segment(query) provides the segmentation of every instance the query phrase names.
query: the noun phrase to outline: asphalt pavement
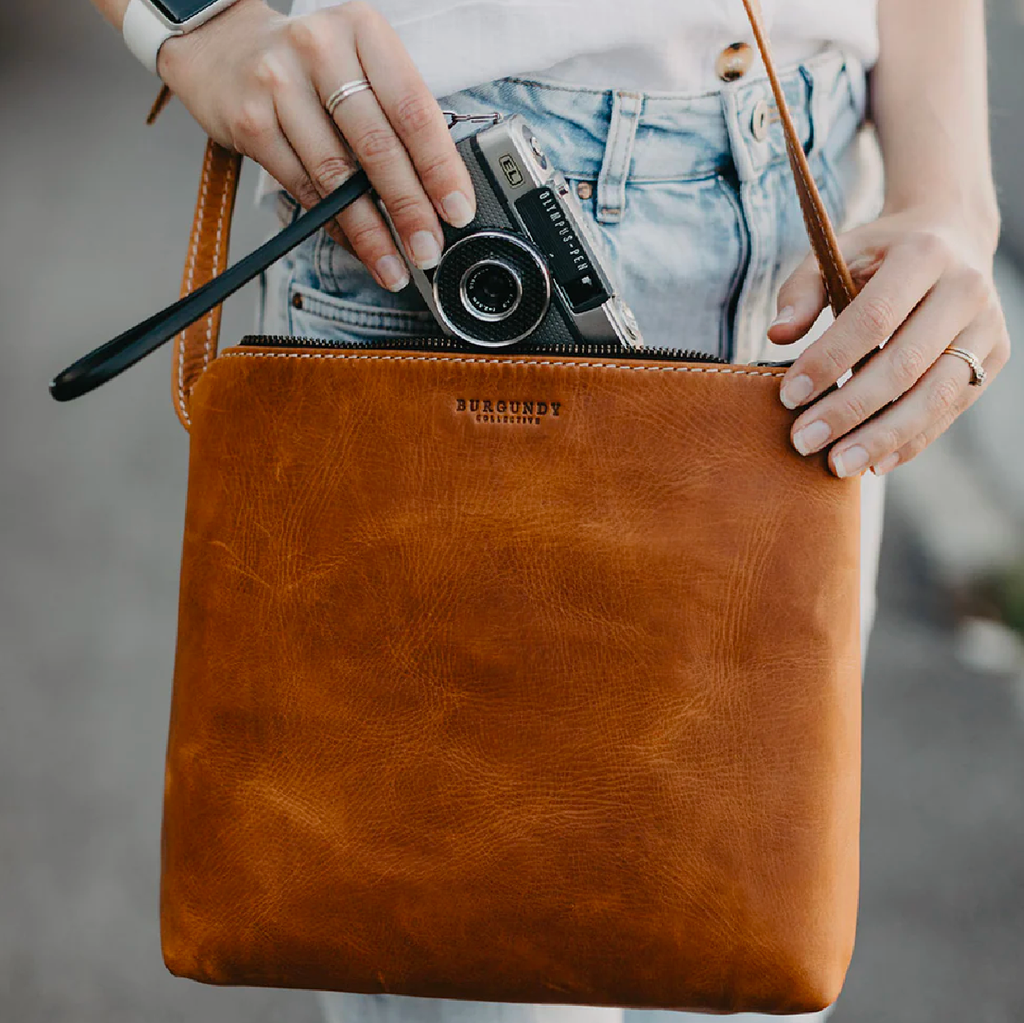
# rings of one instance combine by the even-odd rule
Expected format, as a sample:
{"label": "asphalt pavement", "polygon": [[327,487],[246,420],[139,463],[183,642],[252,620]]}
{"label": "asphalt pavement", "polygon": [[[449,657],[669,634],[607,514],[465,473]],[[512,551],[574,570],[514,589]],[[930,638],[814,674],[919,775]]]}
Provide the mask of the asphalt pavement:
{"label": "asphalt pavement", "polygon": [[[143,127],[154,84],[85,5],[38,0],[28,22],[0,14],[0,416],[0,1023],[312,1023],[319,1017],[305,993],[211,988],[169,977],[160,961],[157,909],[160,803],[175,627],[188,440],[171,411],[169,357],[165,351],[79,403],[59,407],[47,397],[46,382],[64,363],[175,297],[204,140],[181,108],[171,108],[156,128]],[[879,616],[867,666],[864,699],[863,879],[858,945],[835,1023],[1022,1023],[1024,1018],[1024,686],[1015,671],[972,671],[961,662],[951,606],[930,554],[921,510],[897,498],[891,505],[881,571]],[[239,208],[235,253],[250,250],[273,225],[247,201],[250,169]],[[223,335],[235,339],[251,329],[252,291],[229,304]],[[1002,458],[1020,460],[1019,445],[1008,444]]]}

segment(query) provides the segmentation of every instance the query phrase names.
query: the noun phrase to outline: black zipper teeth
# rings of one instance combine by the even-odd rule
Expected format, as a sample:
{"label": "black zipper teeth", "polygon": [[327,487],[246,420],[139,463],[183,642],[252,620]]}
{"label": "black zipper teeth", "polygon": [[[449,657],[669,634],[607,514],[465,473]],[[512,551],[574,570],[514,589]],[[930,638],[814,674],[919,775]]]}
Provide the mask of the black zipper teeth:
{"label": "black zipper teeth", "polygon": [[[427,352],[445,350],[471,353],[480,355],[490,351],[445,337],[437,338],[418,338],[382,339],[378,341],[357,342],[315,338],[274,335],[248,335],[241,340],[241,345],[290,348],[366,349],[409,349]],[[647,347],[635,350],[611,343],[575,343],[516,347],[510,352],[502,348],[494,349],[496,354],[547,354],[555,356],[583,356],[652,359],[679,362],[726,364],[726,359],[698,351]]]}

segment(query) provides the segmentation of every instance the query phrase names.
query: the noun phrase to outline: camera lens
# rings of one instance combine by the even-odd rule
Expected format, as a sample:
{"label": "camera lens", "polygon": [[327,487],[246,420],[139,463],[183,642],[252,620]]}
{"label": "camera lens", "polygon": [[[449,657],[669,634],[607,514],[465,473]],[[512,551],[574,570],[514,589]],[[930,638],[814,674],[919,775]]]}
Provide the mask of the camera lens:
{"label": "camera lens", "polygon": [[552,292],[551,276],[544,257],[528,237],[499,229],[486,229],[460,238],[448,246],[434,271],[432,286],[435,310],[440,321],[454,336],[483,347],[500,347],[514,344],[532,335],[541,326],[550,308]]}
{"label": "camera lens", "polygon": [[522,283],[514,269],[506,264],[497,260],[483,260],[467,268],[460,283],[460,298],[464,308],[476,318],[489,322],[497,322],[510,316],[518,306],[522,297]]}

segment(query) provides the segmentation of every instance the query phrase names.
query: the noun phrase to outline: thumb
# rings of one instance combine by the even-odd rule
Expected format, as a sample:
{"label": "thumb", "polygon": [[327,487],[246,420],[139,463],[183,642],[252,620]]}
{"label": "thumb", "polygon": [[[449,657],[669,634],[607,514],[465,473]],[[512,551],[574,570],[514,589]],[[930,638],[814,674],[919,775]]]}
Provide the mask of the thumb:
{"label": "thumb", "polygon": [[769,340],[776,344],[789,344],[801,338],[815,322],[827,303],[827,295],[816,257],[811,252],[784,282],[779,291],[777,301],[777,314],[768,331]]}

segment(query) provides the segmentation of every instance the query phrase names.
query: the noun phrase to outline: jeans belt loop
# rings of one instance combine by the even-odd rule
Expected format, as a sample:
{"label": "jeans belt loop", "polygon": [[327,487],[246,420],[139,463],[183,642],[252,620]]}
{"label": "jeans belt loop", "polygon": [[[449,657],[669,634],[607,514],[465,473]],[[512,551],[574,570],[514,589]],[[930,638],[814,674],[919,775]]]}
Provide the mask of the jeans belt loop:
{"label": "jeans belt loop", "polygon": [[596,207],[596,219],[603,223],[618,223],[622,218],[626,201],[626,185],[632,160],[638,122],[643,106],[644,98],[643,93],[619,90],[612,93],[612,108],[606,145],[597,184]]}
{"label": "jeans belt loop", "polygon": [[839,115],[838,105],[844,91],[849,94],[847,86],[846,55],[840,48],[831,48],[825,60],[811,60],[800,67],[810,93],[807,115],[809,119],[811,145],[807,155],[809,159],[826,147],[831,130]]}
{"label": "jeans belt loop", "polygon": [[843,67],[841,75],[850,93],[850,99],[860,120],[863,120],[867,113],[867,86],[865,69],[862,61],[853,52],[843,51]]}
{"label": "jeans belt loop", "polygon": [[[822,69],[802,64],[801,70],[806,86],[810,93],[807,112],[810,142],[807,152],[808,160],[812,159],[824,146],[828,135],[830,120],[828,106],[832,99],[828,94],[830,85],[834,88],[835,83],[826,81]],[[827,70],[832,70],[830,66]]]}

